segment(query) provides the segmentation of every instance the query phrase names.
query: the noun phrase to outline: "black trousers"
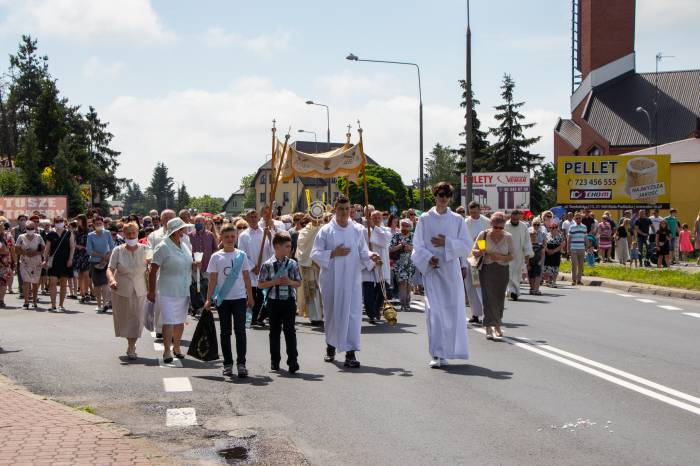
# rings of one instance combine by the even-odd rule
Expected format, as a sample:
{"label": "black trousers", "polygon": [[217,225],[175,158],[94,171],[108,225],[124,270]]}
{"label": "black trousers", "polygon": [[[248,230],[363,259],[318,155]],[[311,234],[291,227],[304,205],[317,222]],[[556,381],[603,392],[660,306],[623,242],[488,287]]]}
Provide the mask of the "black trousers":
{"label": "black trousers", "polygon": [[269,313],[269,317],[270,329],[269,334],[271,361],[274,363],[279,363],[281,359],[280,348],[280,339],[282,331],[285,338],[287,357],[287,364],[297,362],[298,354],[295,326],[296,308],[296,304],[295,299],[291,298],[286,300],[281,300],[269,299],[266,308]]}
{"label": "black trousers", "polygon": [[644,259],[645,263],[650,261],[650,245],[648,241],[649,237],[641,235],[637,235],[638,248],[640,260]]}
{"label": "black trousers", "polygon": [[381,310],[384,303],[384,298],[382,293],[380,284],[372,282],[362,282],[363,300],[366,312],[369,318],[374,319],[379,319]]}
{"label": "black trousers", "polygon": [[252,323],[263,322],[268,316],[266,310],[262,308],[264,297],[263,290],[256,287],[252,287],[255,303],[252,309]]}
{"label": "black trousers", "polygon": [[245,324],[246,318],[246,299],[238,299],[236,300],[224,300],[218,309],[220,324],[220,342],[224,360],[224,365],[232,365],[233,361],[231,344],[232,324],[235,335],[237,359],[237,364],[246,364],[246,353],[247,345]]}

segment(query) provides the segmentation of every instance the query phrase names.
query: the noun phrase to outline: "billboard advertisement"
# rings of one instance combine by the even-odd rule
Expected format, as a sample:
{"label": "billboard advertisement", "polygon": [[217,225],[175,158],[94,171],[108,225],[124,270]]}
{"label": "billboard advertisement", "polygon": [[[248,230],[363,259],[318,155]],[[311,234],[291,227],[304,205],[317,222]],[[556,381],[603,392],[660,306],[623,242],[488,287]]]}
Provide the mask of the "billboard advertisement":
{"label": "billboard advertisement", "polygon": [[35,211],[45,215],[47,218],[51,219],[57,216],[61,216],[65,217],[67,214],[67,196],[0,196],[0,211],[3,211],[6,218],[11,221],[15,221],[20,214],[31,216]]}
{"label": "billboard advertisement", "polygon": [[670,155],[613,155],[609,156],[566,156],[557,158],[557,203],[565,207],[586,207],[594,209],[665,208],[670,206]]}
{"label": "billboard advertisement", "polygon": [[[509,212],[514,209],[529,210],[530,202],[530,174],[518,172],[494,172],[490,173],[474,173],[472,177],[473,183],[473,200],[479,202],[482,207],[482,211],[488,213],[498,211]],[[466,175],[462,173],[461,192],[462,204],[466,206],[470,200],[466,200]]]}

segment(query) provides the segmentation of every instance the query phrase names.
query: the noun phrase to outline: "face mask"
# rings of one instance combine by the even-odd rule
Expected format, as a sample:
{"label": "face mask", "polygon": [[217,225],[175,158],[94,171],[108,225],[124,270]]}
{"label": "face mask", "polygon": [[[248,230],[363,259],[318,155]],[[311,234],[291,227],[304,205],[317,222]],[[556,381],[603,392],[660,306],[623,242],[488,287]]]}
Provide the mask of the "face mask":
{"label": "face mask", "polygon": [[132,247],[137,245],[138,243],[138,239],[126,239],[125,242],[127,245]]}
{"label": "face mask", "polygon": [[144,227],[148,227],[152,225],[152,223],[147,221],[148,222],[144,222]]}
{"label": "face mask", "polygon": [[195,230],[198,231],[202,231],[204,228],[204,224],[198,223],[196,224],[195,225]]}
{"label": "face mask", "polygon": [[30,238],[34,236],[35,234],[35,230],[33,229],[29,229],[25,232],[27,232],[27,234]]}
{"label": "face mask", "polygon": [[59,229],[63,229],[65,225],[63,222],[60,222],[55,224],[55,228]]}
{"label": "face mask", "polygon": [[104,226],[96,226],[94,231],[101,232],[104,230]]}

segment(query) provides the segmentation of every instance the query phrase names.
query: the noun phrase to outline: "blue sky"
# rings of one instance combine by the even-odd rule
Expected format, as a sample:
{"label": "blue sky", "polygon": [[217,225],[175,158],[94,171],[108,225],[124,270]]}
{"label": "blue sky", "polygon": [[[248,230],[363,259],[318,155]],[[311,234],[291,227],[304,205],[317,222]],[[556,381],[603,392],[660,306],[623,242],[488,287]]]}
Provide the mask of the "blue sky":
{"label": "blue sky", "polygon": [[[208,193],[224,197],[237,188],[241,177],[255,170],[270,152],[269,127],[274,116],[282,129],[291,126],[295,140],[299,128],[316,131],[320,140],[325,139],[325,114],[322,108],[303,105],[308,98],[330,105],[332,140],[343,140],[347,124],[362,120],[366,151],[384,165],[396,169],[407,183],[418,174],[417,85],[415,71],[410,67],[347,62],[344,58],[350,51],[361,57],[418,62],[422,69],[426,155],[436,142],[456,146],[463,121],[456,81],[464,76],[465,1],[446,1],[261,2],[159,0],[0,0],[0,51],[13,54],[21,33],[30,33],[39,40],[40,50],[50,56],[50,67],[64,95],[74,104],[94,105],[115,134],[115,147],[123,152],[119,174],[146,185],[156,161],[165,161],[176,181],[185,182],[192,195]],[[522,112],[537,125],[529,134],[544,136],[535,149],[551,159],[552,128],[558,116],[567,115],[570,90],[570,4],[569,0],[501,1],[472,0],[474,90],[482,104],[477,109],[484,125],[493,125],[493,106],[500,103],[500,82],[504,72],[510,72],[517,83],[516,97],[527,102]],[[637,0],[637,70],[652,71],[657,50],[676,57],[663,61],[661,69],[700,69],[696,44],[700,42],[698,0]]]}

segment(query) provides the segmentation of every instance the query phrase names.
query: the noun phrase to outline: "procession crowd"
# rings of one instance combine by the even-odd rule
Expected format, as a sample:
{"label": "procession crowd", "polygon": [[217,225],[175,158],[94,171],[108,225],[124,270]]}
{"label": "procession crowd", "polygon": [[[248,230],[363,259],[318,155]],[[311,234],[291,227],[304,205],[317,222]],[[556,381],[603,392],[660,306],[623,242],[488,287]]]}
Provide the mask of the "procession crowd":
{"label": "procession crowd", "polygon": [[435,206],[419,216],[412,208],[397,215],[353,204],[342,195],[329,210],[313,218],[309,212],[273,217],[268,207],[232,218],[204,213],[193,216],[189,210],[153,212],[144,217],[133,214],[115,220],[95,214],[79,215],[69,221],[60,216],[49,220],[39,212],[18,216],[16,226],[0,215],[0,308],[17,281],[24,309],[38,308],[38,293],[50,295],[50,312],[66,312],[66,298],[95,304],[98,314],[112,310],[115,336],[127,339],[127,358],[137,359],[136,345],[152,305],[156,338],[163,340],[165,364],[182,357],[181,340],[188,312],[194,316],[215,310],[219,317],[219,335],[226,377],[235,374],[231,335],[235,336],[236,375],[246,377],[246,327],[269,328],[271,369],[280,370],[280,338],[284,334],[289,372],[299,371],[295,324],[298,316],[326,332],[326,362],[334,362],[337,352],[345,353],[345,367],[357,368],[363,310],[372,326],[383,323],[383,311],[397,303],[400,311],[411,311],[411,294],[424,295],[431,368],[440,368],[453,359],[468,359],[466,306],[470,307],[470,324],[483,325],[488,340],[501,338],[505,298],[518,301],[522,282],[528,281],[530,294],[541,295],[540,286],[555,287],[563,258],[571,260],[573,286],[582,284],[583,265],[616,260],[622,265],[670,266],[700,248],[700,213],[693,228],[679,222],[674,208],[664,219],[655,211],[626,211],[616,223],[606,211],[599,221],[590,210],[569,212],[559,219],[549,210],[527,220],[519,209],[484,216],[477,201],[450,210],[453,188],[446,182],[434,185]]}

